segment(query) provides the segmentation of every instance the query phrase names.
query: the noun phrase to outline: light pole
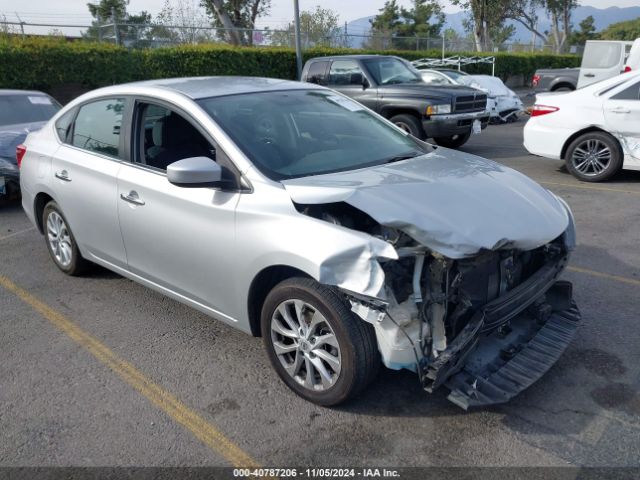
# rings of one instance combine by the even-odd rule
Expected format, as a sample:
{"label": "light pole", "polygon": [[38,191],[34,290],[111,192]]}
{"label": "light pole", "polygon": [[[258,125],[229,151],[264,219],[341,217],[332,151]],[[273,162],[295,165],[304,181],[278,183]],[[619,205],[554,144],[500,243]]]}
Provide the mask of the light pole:
{"label": "light pole", "polygon": [[297,78],[299,81],[301,77],[302,65],[302,54],[300,30],[300,26],[299,5],[298,0],[294,0],[294,12],[295,34],[296,62],[297,62]]}

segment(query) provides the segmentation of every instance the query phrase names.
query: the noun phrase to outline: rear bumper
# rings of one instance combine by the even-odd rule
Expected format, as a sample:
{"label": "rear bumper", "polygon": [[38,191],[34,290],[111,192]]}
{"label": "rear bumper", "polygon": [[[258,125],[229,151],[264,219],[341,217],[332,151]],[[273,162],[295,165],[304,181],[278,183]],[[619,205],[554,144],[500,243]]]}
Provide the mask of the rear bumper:
{"label": "rear bumper", "polygon": [[480,120],[482,128],[485,129],[489,121],[489,113],[485,110],[479,112],[442,115],[433,115],[422,120],[422,125],[428,138],[439,137],[446,137],[455,135],[464,134],[470,131],[474,120]]}
{"label": "rear bumper", "polygon": [[540,156],[553,159],[561,159],[561,155],[564,144],[567,140],[575,131],[563,129],[554,124],[548,125],[548,122],[534,118],[530,118],[525,125],[523,132],[523,144],[525,148],[529,153]]}

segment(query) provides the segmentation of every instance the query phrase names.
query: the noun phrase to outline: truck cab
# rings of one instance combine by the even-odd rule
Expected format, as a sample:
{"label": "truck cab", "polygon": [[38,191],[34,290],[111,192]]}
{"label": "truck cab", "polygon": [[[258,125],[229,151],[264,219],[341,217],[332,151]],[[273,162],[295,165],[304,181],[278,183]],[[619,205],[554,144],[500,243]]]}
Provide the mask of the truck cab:
{"label": "truck cab", "polygon": [[352,55],[348,56],[320,57],[307,61],[302,72],[301,80],[326,86],[348,96],[388,119],[407,132],[420,139],[433,138],[438,145],[454,148],[461,146],[469,139],[472,133],[478,133],[487,126],[489,119],[486,109],[487,97],[484,92],[471,87],[455,85],[432,86],[424,83],[419,73],[407,62],[399,57],[374,55]]}

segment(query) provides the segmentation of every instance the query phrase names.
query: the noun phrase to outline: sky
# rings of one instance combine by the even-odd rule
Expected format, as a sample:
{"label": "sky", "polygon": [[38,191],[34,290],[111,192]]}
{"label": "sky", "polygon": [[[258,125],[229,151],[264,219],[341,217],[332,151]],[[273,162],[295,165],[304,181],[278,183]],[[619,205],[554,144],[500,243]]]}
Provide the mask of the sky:
{"label": "sky", "polygon": [[[86,5],[88,0],[64,0],[60,1],[42,0],[0,0],[0,22],[5,16],[8,21],[16,21],[16,13],[24,22],[39,23],[51,23],[88,24],[92,21]],[[339,14],[339,19],[341,23],[376,14],[383,5],[385,0],[299,0],[301,10],[311,10],[317,5],[334,10]],[[293,18],[293,0],[272,0],[272,7],[269,15],[259,20],[259,27],[269,26],[273,29],[284,26]],[[145,9],[155,15],[161,10],[165,0],[130,0],[129,11],[135,13]],[[638,0],[582,0],[580,4],[604,8],[612,6],[625,7],[638,5]],[[447,0],[440,0],[446,12],[453,12],[461,10],[454,6]],[[399,0],[398,4],[407,6],[412,2],[409,0]],[[32,33],[48,33],[38,31]],[[185,0],[195,2],[199,0]]]}

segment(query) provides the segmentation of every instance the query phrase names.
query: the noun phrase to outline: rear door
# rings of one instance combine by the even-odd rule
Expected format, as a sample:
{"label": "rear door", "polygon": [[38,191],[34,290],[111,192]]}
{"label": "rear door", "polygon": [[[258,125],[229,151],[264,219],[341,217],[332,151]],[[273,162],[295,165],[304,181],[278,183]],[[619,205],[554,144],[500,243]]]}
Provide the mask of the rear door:
{"label": "rear door", "polygon": [[126,267],[126,258],[117,215],[117,177],[121,161],[126,158],[125,149],[125,138],[123,125],[129,104],[127,98],[102,98],[85,103],[78,108],[74,121],[69,127],[62,128],[58,125],[58,134],[63,143],[53,156],[51,170],[53,190],[57,201],[72,230],[83,255],[90,259],[94,257],[121,267]]}
{"label": "rear door", "polygon": [[577,87],[581,88],[596,82],[619,75],[623,71],[625,58],[625,42],[615,41],[587,41],[579,74],[578,83]]}
{"label": "rear door", "polygon": [[604,112],[607,129],[617,135],[629,155],[626,159],[626,166],[635,166],[640,167],[640,79],[638,79],[621,91],[614,94],[604,102]]}

